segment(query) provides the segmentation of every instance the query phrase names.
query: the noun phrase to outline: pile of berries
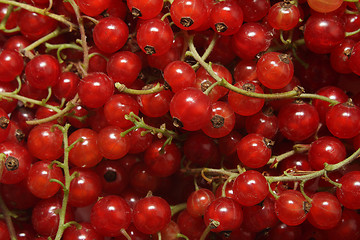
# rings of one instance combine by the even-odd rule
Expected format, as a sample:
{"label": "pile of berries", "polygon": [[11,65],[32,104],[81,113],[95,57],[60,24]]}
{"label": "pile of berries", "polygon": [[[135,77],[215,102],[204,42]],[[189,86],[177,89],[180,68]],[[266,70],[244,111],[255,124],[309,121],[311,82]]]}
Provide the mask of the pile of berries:
{"label": "pile of berries", "polygon": [[177,239],[200,240],[285,240],[360,239],[360,165],[358,159],[360,152],[360,2],[356,0],[140,0],[0,0],[0,240],[143,240],[152,239],[173,240]]}

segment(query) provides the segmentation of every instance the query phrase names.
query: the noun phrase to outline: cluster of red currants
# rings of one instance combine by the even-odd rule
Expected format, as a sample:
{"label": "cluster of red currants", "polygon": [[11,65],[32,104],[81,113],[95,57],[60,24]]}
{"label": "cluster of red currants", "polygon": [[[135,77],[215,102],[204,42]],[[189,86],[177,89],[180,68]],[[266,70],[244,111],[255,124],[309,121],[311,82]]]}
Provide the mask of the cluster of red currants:
{"label": "cluster of red currants", "polygon": [[360,2],[355,0],[288,0],[280,1],[258,0],[26,0],[0,0],[0,240],[109,240],[186,239],[195,240],[232,239],[241,240],[360,239],[360,166],[357,162],[360,152]]}

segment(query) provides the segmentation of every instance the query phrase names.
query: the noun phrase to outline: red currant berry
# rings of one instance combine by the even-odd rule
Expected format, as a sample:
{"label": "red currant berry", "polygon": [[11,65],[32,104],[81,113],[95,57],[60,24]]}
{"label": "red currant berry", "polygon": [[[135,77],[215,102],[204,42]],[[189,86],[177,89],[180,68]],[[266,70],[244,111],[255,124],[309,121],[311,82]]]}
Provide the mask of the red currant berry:
{"label": "red currant berry", "polygon": [[102,51],[106,53],[113,53],[117,51],[123,47],[128,40],[129,30],[127,25],[122,19],[114,17],[107,17],[100,20],[96,25],[93,30],[93,38],[96,46]]}
{"label": "red currant berry", "polygon": [[109,195],[102,198],[92,207],[91,212],[91,223],[95,230],[99,233],[104,236],[118,236],[122,235],[121,231],[122,229],[126,230],[131,222],[131,209],[124,199],[118,196],[114,195]]}
{"label": "red currant berry", "polygon": [[170,113],[174,120],[174,125],[182,128],[189,131],[194,131],[199,130],[204,127],[211,117],[211,105],[209,97],[201,92],[200,90],[193,88],[187,88],[177,92],[173,97],[170,103]]}
{"label": "red currant berry", "polygon": [[35,88],[40,89],[46,89],[55,85],[58,83],[60,74],[61,72],[59,63],[56,58],[50,55],[39,55],[31,60],[26,66],[25,69],[26,78],[30,85]]}
{"label": "red currant berry", "polygon": [[269,190],[268,184],[264,176],[260,173],[256,171],[252,170],[248,170],[237,177],[233,185],[233,189],[237,200],[242,206],[252,206],[257,204],[263,201],[268,194]]}
{"label": "red currant berry", "polygon": [[345,103],[338,104],[329,109],[326,115],[326,125],[330,132],[335,136],[339,138],[345,139],[354,137],[360,133],[360,108],[349,101]]}
{"label": "red currant berry", "polygon": [[[214,200],[207,208],[205,213],[204,218],[205,225],[209,226],[210,224],[211,231],[215,232],[230,231],[234,230],[239,227],[243,221],[243,214],[242,209],[239,203],[238,203],[233,199],[225,197],[221,197]],[[215,220],[219,223],[214,223]]]}
{"label": "red currant berry", "polygon": [[159,19],[154,18],[154,19],[147,20],[141,25],[137,31],[137,42],[142,51],[150,55],[161,55],[169,51],[172,45],[174,37],[173,32],[169,24]]}
{"label": "red currant berry", "polygon": [[98,108],[104,105],[109,98],[113,95],[114,91],[114,85],[113,80],[103,73],[96,72],[98,73],[91,73],[89,74],[81,80],[78,86],[78,91],[79,97],[83,105],[87,107],[94,108]]}
{"label": "red currant berry", "polygon": [[136,228],[143,233],[148,234],[154,234],[166,227],[171,220],[171,210],[169,204],[162,198],[154,196],[150,196],[142,199],[137,202],[134,207],[133,212],[133,222]]}

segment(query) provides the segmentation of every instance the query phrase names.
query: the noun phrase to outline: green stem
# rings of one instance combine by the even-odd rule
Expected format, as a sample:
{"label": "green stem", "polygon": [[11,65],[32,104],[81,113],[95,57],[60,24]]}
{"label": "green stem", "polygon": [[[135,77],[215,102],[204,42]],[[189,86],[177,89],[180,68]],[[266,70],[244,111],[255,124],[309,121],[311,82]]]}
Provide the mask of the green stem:
{"label": "green stem", "polygon": [[65,24],[66,25],[70,27],[70,32],[72,29],[76,29],[78,28],[77,25],[76,25],[69,21],[64,18],[64,16],[55,14],[47,11],[47,9],[43,9],[35,7],[31,5],[23,3],[17,1],[7,0],[0,0],[0,3],[2,3],[18,7],[22,8],[31,12],[34,12],[43,15],[47,16]]}
{"label": "green stem", "polygon": [[332,105],[335,105],[340,103],[337,101],[324,96],[315,94],[304,93],[297,97],[298,98],[302,98],[317,99],[322,100],[328,102]]}
{"label": "green stem", "polygon": [[177,238],[184,238],[185,240],[189,240],[189,239],[186,235],[179,233],[175,236],[177,236]]}
{"label": "green stem", "polygon": [[[214,83],[205,90],[204,93],[205,95],[209,95],[209,94],[213,88],[217,87],[216,86],[220,84],[221,83],[217,81],[217,82]],[[226,81],[225,78],[224,80]]]}
{"label": "green stem", "polygon": [[272,156],[270,159],[267,164],[272,164],[272,168],[276,168],[279,163],[280,162],[285,159],[297,153],[303,153],[308,151],[310,147],[310,145],[296,144],[293,146],[293,150],[289,151],[277,156]]}
{"label": "green stem", "polygon": [[41,101],[29,98],[22,96],[16,94],[18,93],[10,92],[1,92],[0,94],[0,98],[6,97],[4,98],[10,98],[18,100],[23,102],[24,104],[29,103],[36,105],[43,106],[52,110],[56,112],[60,112],[60,110],[59,108],[45,103],[45,104]]}
{"label": "green stem", "polygon": [[121,228],[123,229],[120,230],[122,234],[127,240],[131,240],[131,238],[128,233],[127,233],[125,229]]}
{"label": "green stem", "polygon": [[353,36],[354,35],[360,32],[360,28],[352,32],[345,32],[345,37]]}
{"label": "green stem", "polygon": [[347,158],[340,162],[336,164],[331,164],[325,165],[324,169],[317,171],[315,171],[309,174],[301,175],[295,175],[275,176],[267,176],[265,177],[269,183],[275,182],[286,181],[304,181],[312,179],[324,175],[325,171],[333,171],[339,169],[344,166],[350,163],[360,156],[360,148]]}
{"label": "green stem", "polygon": [[115,82],[115,87],[117,88],[119,92],[135,95],[143,95],[156,93],[160,92],[164,90],[164,86],[159,83],[158,83],[153,87],[151,89],[141,90],[127,88],[125,85],[117,82],[116,84]]}
{"label": "green stem", "polygon": [[59,225],[57,233],[55,237],[55,240],[61,240],[64,231],[68,225],[65,225],[65,217],[68,201],[70,184],[72,180],[74,177],[74,175],[70,175],[69,166],[69,150],[70,152],[68,141],[68,129],[70,128],[70,124],[66,124],[64,127],[59,125],[54,125],[57,127],[62,131],[63,135],[64,156],[64,160],[61,166],[63,168],[65,180],[65,187],[63,195],[62,207],[59,214]]}
{"label": "green stem", "polygon": [[69,31],[68,29],[63,29],[57,28],[52,32],[41,38],[37,40],[23,49],[25,51],[30,51],[34,49],[40,45],[47,42],[49,40],[60,35],[65,33]]}
{"label": "green stem", "polygon": [[165,124],[161,125],[160,128],[156,128],[146,124],[143,120],[143,119],[139,117],[135,114],[132,112],[130,112],[128,116],[127,114],[125,117],[125,119],[129,120],[134,123],[134,126],[127,130],[126,130],[120,134],[123,138],[126,134],[135,129],[141,128],[143,129],[150,130],[145,133],[149,132],[154,135],[156,135],[160,138],[164,136],[167,138],[179,138],[178,134],[170,130],[166,129],[166,128]]}
{"label": "green stem", "polygon": [[7,224],[7,228],[8,228],[11,240],[17,240],[16,234],[12,221],[11,217],[10,212],[0,194],[0,208],[4,216],[6,224]]}
{"label": "green stem", "polygon": [[[204,53],[201,57],[204,61],[207,59],[207,58],[211,53],[219,37],[219,36],[215,31],[212,38],[212,39],[210,43]],[[197,70],[199,68],[200,64],[198,61],[196,64],[191,67],[195,70]]]}
{"label": "green stem", "polygon": [[309,203],[313,202],[312,201],[312,199],[306,194],[304,190],[304,186],[306,182],[306,180],[302,181],[301,180],[300,187],[300,191],[307,201]]}
{"label": "green stem", "polygon": [[187,203],[183,203],[179,204],[171,206],[171,216],[173,216],[179,212],[185,209],[186,209],[187,205]]}

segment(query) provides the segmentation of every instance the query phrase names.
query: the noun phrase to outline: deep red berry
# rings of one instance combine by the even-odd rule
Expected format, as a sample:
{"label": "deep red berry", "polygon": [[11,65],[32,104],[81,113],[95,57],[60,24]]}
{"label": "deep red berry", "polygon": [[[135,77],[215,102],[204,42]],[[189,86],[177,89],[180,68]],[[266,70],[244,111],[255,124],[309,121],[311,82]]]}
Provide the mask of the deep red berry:
{"label": "deep red berry", "polygon": [[114,17],[108,17],[100,20],[96,25],[93,30],[93,38],[96,46],[102,51],[106,53],[113,53],[117,51],[124,46],[128,39],[129,31],[128,27],[122,19]]}
{"label": "deep red berry", "polygon": [[326,115],[326,125],[330,132],[335,136],[339,138],[345,138],[345,139],[354,137],[360,133],[360,107],[355,105],[350,102],[345,102],[347,103],[338,104],[329,109]]}
{"label": "deep red berry", "polygon": [[240,28],[243,22],[243,13],[241,8],[239,4],[235,1],[223,1],[217,3],[212,7],[209,19],[212,29],[221,35],[232,35],[236,33]]}
{"label": "deep red berry", "polygon": [[32,165],[29,171],[27,179],[27,186],[30,191],[34,195],[39,198],[49,198],[55,195],[59,190],[61,186],[58,183],[49,181],[52,179],[56,179],[64,183],[64,177],[61,169],[54,164],[52,166],[49,162],[39,161]]}
{"label": "deep red berry", "polygon": [[306,215],[310,208],[310,204],[306,201],[304,197],[299,191],[292,190],[288,190],[280,194],[279,198],[275,202],[275,211],[279,219],[284,223],[291,226],[295,226],[300,224],[306,220]]}
{"label": "deep red berry", "polygon": [[99,233],[104,236],[118,236],[122,235],[121,229],[125,229],[130,225],[131,221],[131,209],[124,199],[116,195],[109,195],[102,198],[92,207],[91,212],[91,223],[95,230]]}
{"label": "deep red berry", "polygon": [[[243,221],[243,213],[240,204],[233,199],[225,197],[221,197],[214,200],[207,208],[205,213],[204,218],[205,225],[209,226],[210,224],[211,231],[215,232],[230,231],[234,230],[239,227]],[[218,225],[212,221],[216,221],[220,224]]]}
{"label": "deep red berry", "polygon": [[273,89],[279,89],[284,87],[289,84],[293,76],[294,72],[294,68],[291,60],[288,55],[275,52],[269,52],[261,56],[256,66],[257,70],[256,69],[258,79],[262,84],[268,88]]}
{"label": "deep red berry", "polygon": [[118,82],[124,84],[128,87],[134,83],[140,72],[142,67],[142,63],[140,57],[132,52],[126,51],[119,51],[111,56],[107,64],[106,71],[109,76],[114,82]]}
{"label": "deep red berry", "polygon": [[308,138],[315,133],[318,127],[319,123],[319,117],[315,107],[307,103],[300,101],[301,102],[295,101],[297,102],[290,103],[282,107],[278,115],[279,125],[279,129],[283,136],[290,140],[295,141],[299,141],[304,140]]}
{"label": "deep red berry", "polygon": [[336,190],[336,195],[342,205],[343,205],[347,208],[352,209],[359,209],[360,207],[360,194],[359,190],[360,186],[360,172],[358,171],[353,171],[346,174],[342,177],[341,178],[339,182],[343,185],[342,186]]}
{"label": "deep red berry", "polygon": [[205,126],[211,117],[211,105],[209,97],[201,92],[200,90],[193,88],[187,88],[177,92],[173,97],[170,103],[170,113],[174,120],[175,125],[189,131],[195,131],[200,129]]}
{"label": "deep red berry", "polygon": [[333,164],[339,163],[345,159],[346,155],[346,150],[344,145],[341,141],[336,138],[328,136],[323,136],[325,137],[321,137],[312,143],[309,150],[308,155],[309,162],[314,170],[320,170],[324,168],[324,163]]}
{"label": "deep red berry", "polygon": [[252,168],[258,168],[266,165],[269,160],[271,156],[271,151],[270,147],[272,142],[258,134],[248,134],[240,140],[240,141],[237,145],[237,152],[239,160],[246,166]]}
{"label": "deep red berry", "polygon": [[114,91],[114,85],[113,80],[103,73],[90,73],[80,81],[78,88],[79,97],[83,105],[90,108],[97,108],[103,106],[108,99],[113,95]]}
{"label": "deep red berry", "polygon": [[161,139],[153,142],[146,150],[144,156],[144,161],[152,175],[160,177],[167,177],[173,174],[180,169],[181,153],[178,147],[174,144],[165,144],[165,140]]}
{"label": "deep red berry", "polygon": [[153,18],[155,19],[146,20],[139,28],[137,32],[137,42],[142,51],[143,51],[147,54],[152,55],[161,55],[167,52],[171,48],[173,41],[174,35],[173,37],[173,32],[171,28],[168,24],[163,21],[159,19]]}
{"label": "deep red berry", "polygon": [[256,171],[252,170],[248,170],[237,177],[233,185],[233,189],[237,200],[242,206],[252,206],[257,204],[263,201],[268,194],[269,189],[268,184],[264,176],[260,173]]}
{"label": "deep red berry", "polygon": [[61,73],[59,61],[54,57],[50,55],[39,55],[31,60],[26,66],[25,69],[26,79],[32,87],[39,89],[46,89],[55,85],[58,83],[60,74]]}
{"label": "deep red berry", "polygon": [[312,196],[311,206],[310,211],[307,218],[310,223],[317,228],[322,229],[330,229],[336,226],[339,222],[341,218],[342,212],[341,205],[339,201],[335,196],[330,193],[326,192],[318,192]]}
{"label": "deep red berry", "polygon": [[152,234],[156,233],[166,227],[166,226],[171,220],[171,212],[169,204],[163,199],[159,197],[154,196],[150,196],[142,199],[138,201],[134,207],[133,212],[133,222],[136,228],[140,231],[146,234]]}

